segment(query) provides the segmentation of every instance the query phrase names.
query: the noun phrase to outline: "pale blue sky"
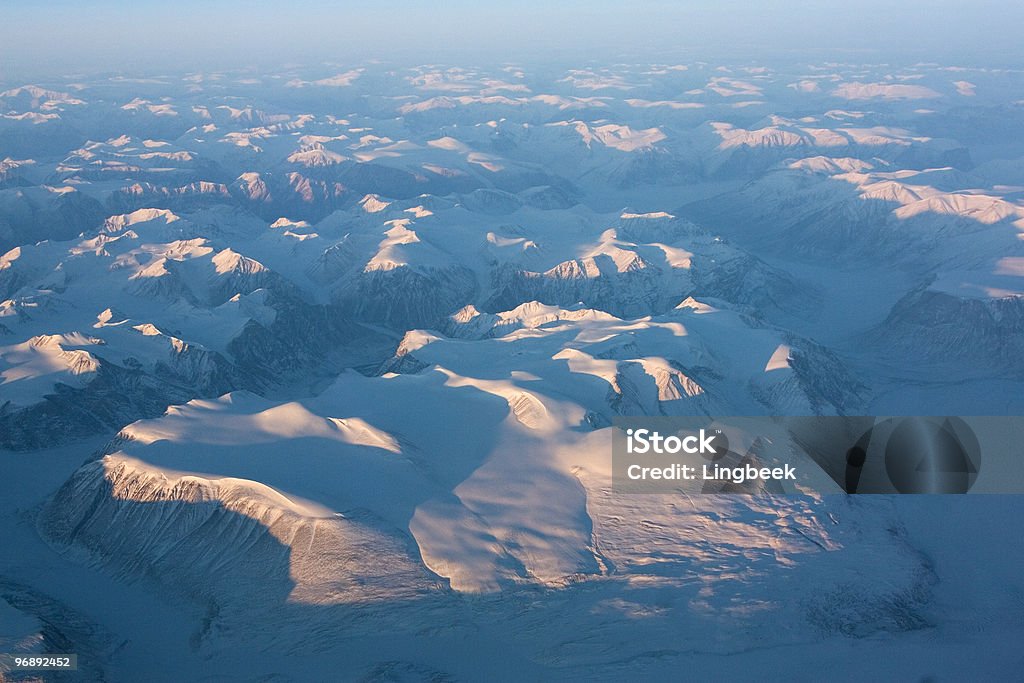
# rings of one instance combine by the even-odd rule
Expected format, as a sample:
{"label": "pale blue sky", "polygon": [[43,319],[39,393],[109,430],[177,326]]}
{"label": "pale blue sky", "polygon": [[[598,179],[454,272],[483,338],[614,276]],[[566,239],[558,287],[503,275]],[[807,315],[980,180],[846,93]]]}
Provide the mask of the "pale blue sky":
{"label": "pale blue sky", "polygon": [[557,52],[569,57],[597,59],[654,50],[699,50],[720,57],[806,49],[835,50],[837,54],[868,51],[880,58],[1000,60],[1005,64],[1020,60],[1024,3],[1008,0],[943,1],[841,0],[681,0],[677,2],[592,0],[495,2],[386,0],[338,3],[315,0],[300,2],[167,0],[3,1],[0,16],[0,75],[29,70],[110,69],[237,66],[252,62],[390,57],[430,60],[460,56],[521,59]]}

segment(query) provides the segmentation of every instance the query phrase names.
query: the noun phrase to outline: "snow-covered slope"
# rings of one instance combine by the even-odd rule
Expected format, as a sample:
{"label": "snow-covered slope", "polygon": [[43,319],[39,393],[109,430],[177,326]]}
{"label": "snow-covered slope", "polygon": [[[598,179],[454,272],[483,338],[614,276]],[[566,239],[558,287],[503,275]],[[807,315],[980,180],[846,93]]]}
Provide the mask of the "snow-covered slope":
{"label": "snow-covered slope", "polygon": [[1023,410],[1024,178],[1020,74],[1010,69],[805,58],[772,62],[594,60],[591,64],[403,65],[398,50],[380,63],[65,78],[0,87],[0,652],[78,652],[82,680],[494,680],[805,679],[819,672],[848,680],[1007,679],[1019,673],[1022,545],[1004,529],[1021,511],[1015,501],[906,500],[810,494],[813,470],[803,469],[799,495],[717,495],[682,486],[673,494],[625,494],[611,487],[611,422],[626,415],[1015,414]]}

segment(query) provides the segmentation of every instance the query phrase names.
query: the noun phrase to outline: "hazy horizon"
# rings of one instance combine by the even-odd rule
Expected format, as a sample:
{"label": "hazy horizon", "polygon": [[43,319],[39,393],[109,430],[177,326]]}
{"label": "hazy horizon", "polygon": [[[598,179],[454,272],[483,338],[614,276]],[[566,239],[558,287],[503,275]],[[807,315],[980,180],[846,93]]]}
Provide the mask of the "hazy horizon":
{"label": "hazy horizon", "polygon": [[764,0],[726,3],[692,2],[686,4],[646,1],[622,9],[608,1],[560,3],[553,7],[533,0],[499,7],[459,1],[432,8],[404,0],[336,6],[317,0],[298,10],[267,3],[220,2],[213,5],[193,0],[167,5],[151,2],[127,3],[108,0],[83,5],[62,0],[48,3],[7,2],[0,30],[0,79],[7,80],[78,73],[257,67],[270,64],[379,59],[402,61],[469,59],[488,61],[570,60],[687,55],[693,58],[775,58],[813,54],[826,59],[857,55],[869,60],[950,60],[970,64],[983,59],[988,67],[1013,63],[1021,53],[1016,27],[1024,24],[1024,6],[995,0],[979,3],[946,2],[936,3],[913,2],[896,7],[877,0],[852,6],[838,1],[786,3]]}

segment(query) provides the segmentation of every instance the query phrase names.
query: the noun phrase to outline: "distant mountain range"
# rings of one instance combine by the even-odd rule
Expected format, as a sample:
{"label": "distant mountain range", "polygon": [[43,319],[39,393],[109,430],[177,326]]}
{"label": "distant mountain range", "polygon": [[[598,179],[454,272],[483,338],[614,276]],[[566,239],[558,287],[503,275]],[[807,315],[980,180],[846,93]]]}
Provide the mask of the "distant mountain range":
{"label": "distant mountain range", "polygon": [[[837,63],[797,66],[701,63],[539,69],[369,65],[9,84],[0,94],[0,649],[78,652],[101,680],[145,680],[144,652],[160,641],[164,623],[140,627],[132,613],[150,610],[164,621],[182,679],[285,680],[287,658],[308,658],[293,680],[454,680],[485,670],[500,651],[527,679],[680,675],[687,656],[715,666],[762,666],[799,646],[812,648],[805,673],[848,648],[887,647],[917,677],[933,663],[928,648],[969,641],[992,658],[970,673],[998,679],[1008,642],[1020,636],[1020,579],[1004,590],[964,590],[967,533],[951,530],[947,547],[933,542],[927,503],[809,495],[765,496],[618,495],[610,487],[611,420],[621,415],[1011,414],[1024,410],[1024,79],[993,71]],[[450,654],[473,638],[481,643],[465,660]]]}

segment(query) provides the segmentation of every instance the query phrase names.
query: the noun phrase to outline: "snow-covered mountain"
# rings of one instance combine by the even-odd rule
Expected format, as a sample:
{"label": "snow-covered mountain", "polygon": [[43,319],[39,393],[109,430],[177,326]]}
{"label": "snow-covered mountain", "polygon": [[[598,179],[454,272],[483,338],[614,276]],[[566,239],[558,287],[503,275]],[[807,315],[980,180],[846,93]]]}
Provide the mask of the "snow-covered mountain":
{"label": "snow-covered mountain", "polygon": [[801,680],[860,658],[856,679],[1007,678],[1019,672],[1021,544],[1002,530],[1022,510],[1016,500],[954,502],[841,496],[807,464],[798,495],[623,494],[611,487],[611,423],[621,416],[722,415],[1014,414],[1024,410],[1024,148],[1014,135],[1024,95],[1018,71],[920,63],[717,63],[695,60],[643,63],[473,66],[388,62],[147,76],[87,76],[0,87],[0,652],[78,652],[81,680],[634,680],[689,677]]}

